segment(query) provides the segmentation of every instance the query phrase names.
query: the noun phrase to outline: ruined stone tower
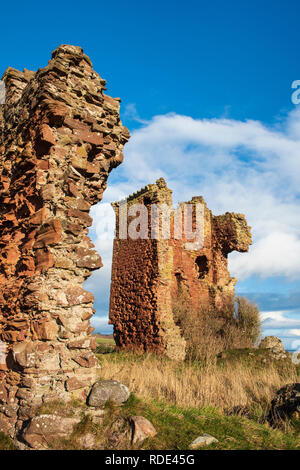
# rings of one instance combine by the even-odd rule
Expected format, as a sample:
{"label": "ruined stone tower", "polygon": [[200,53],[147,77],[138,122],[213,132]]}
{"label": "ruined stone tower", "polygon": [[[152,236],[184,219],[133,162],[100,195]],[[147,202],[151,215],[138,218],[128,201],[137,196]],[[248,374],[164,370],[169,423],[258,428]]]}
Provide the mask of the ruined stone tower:
{"label": "ruined stone tower", "polygon": [[7,69],[2,79],[6,87],[6,103],[0,107],[0,341],[1,348],[0,381],[0,430],[12,434],[22,427],[22,423],[33,415],[36,406],[51,399],[68,400],[74,396],[84,398],[91,384],[96,380],[99,366],[93,352],[95,345],[91,335],[90,319],[93,313],[93,295],[82,289],[82,284],[92,271],[101,267],[101,260],[87,235],[92,222],[89,212],[91,206],[101,200],[109,172],[123,161],[122,149],[129,137],[129,132],[121,123],[119,115],[119,101],[104,94],[105,82],[93,69],[90,60],[79,47],[63,45],[55,50],[47,67],[36,72]]}
{"label": "ruined stone tower", "polygon": [[[162,178],[154,184],[150,184],[125,200],[113,204],[116,215],[116,232],[114,241],[110,309],[110,323],[114,325],[114,335],[117,345],[121,348],[144,351],[152,351],[165,354],[174,359],[183,359],[185,355],[185,341],[173,317],[173,304],[183,287],[187,293],[190,305],[197,309],[200,305],[210,304],[220,309],[233,299],[236,280],[229,275],[227,256],[232,251],[246,252],[251,242],[250,229],[243,215],[232,213],[216,216],[208,209],[202,197],[194,197],[190,202],[180,204],[180,214],[184,215],[184,206],[191,205],[192,225],[195,235],[193,243],[183,235],[179,237],[175,234],[175,213],[172,209],[172,192]],[[136,203],[146,207],[148,217],[147,234],[142,238],[133,239],[128,232],[133,219],[131,209]],[[153,238],[153,205],[170,208],[170,236]],[[197,233],[195,216],[197,208],[201,208],[202,218],[202,229]],[[163,223],[161,218],[159,224],[161,229]]]}

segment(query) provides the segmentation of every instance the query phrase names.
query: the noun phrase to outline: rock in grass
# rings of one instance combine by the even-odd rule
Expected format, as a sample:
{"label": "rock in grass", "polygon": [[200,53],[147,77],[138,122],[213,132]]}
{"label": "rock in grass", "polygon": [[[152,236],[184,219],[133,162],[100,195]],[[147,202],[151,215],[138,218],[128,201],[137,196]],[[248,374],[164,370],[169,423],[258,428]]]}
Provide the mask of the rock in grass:
{"label": "rock in grass", "polygon": [[259,348],[264,349],[269,349],[276,354],[286,353],[285,352],[285,351],[283,343],[278,337],[274,336],[267,336],[263,339],[262,339],[259,345]]}
{"label": "rock in grass", "polygon": [[206,433],[201,436],[197,437],[190,445],[189,448],[193,450],[197,449],[201,447],[211,445],[212,443],[216,443],[219,442],[216,438]]}
{"label": "rock in grass", "polygon": [[157,433],[156,429],[154,427],[151,422],[142,416],[133,416],[130,418],[130,422],[132,426],[132,443],[141,442],[145,440],[146,438],[150,437],[154,437]]}
{"label": "rock in grass", "polygon": [[283,421],[290,419],[300,419],[300,383],[293,383],[286,385],[276,392],[275,396],[272,401],[270,410],[267,419],[270,424],[274,426],[279,425]]}
{"label": "rock in grass", "polygon": [[121,404],[127,401],[130,395],[128,387],[123,384],[113,380],[100,380],[94,384],[89,395],[88,400],[88,405],[95,407],[103,407],[108,401],[112,402],[116,404]]}

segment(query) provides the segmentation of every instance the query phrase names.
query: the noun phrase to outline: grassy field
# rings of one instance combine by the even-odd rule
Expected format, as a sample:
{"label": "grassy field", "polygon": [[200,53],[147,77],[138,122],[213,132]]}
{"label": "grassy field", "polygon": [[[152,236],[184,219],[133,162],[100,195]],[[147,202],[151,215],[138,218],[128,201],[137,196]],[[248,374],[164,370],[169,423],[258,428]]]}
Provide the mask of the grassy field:
{"label": "grassy field", "polygon": [[106,338],[102,337],[102,338],[97,337],[96,339],[97,349],[97,353],[108,353],[113,352],[113,351],[115,348],[115,343],[113,338]]}
{"label": "grassy field", "polygon": [[285,384],[299,381],[298,372],[292,364],[276,360],[267,351],[261,350],[230,351],[224,356],[208,366],[204,366],[197,362],[189,363],[179,363],[149,354],[138,356],[132,353],[116,352],[97,355],[102,366],[101,377],[105,379],[115,379],[127,385],[134,394],[130,401],[114,412],[126,417],[128,413],[142,415],[149,419],[159,431],[156,437],[147,441],[142,447],[146,449],[187,449],[192,440],[204,433],[209,433],[218,439],[219,443],[208,446],[212,449],[300,449],[300,422],[286,423],[282,429],[272,429],[265,419],[275,392]]}
{"label": "grassy field", "polygon": [[[236,415],[228,416],[214,407],[188,408],[169,404],[163,401],[144,399],[132,393],[129,399],[123,406],[116,406],[111,403],[107,403],[103,422],[99,425],[95,425],[88,419],[83,417],[81,422],[75,428],[73,433],[68,440],[57,439],[49,444],[50,448],[61,450],[82,450],[81,438],[87,434],[92,434],[95,439],[95,449],[102,450],[186,450],[194,439],[205,432],[217,438],[219,442],[201,448],[209,450],[287,450],[300,449],[299,434],[292,425],[286,430],[273,429],[269,426],[256,420]],[[150,420],[158,431],[155,437],[146,439],[143,443],[131,445],[126,432],[130,429],[129,418],[133,415],[140,415]],[[55,403],[43,406],[41,414],[61,414],[66,415],[66,403]],[[0,434],[0,450],[10,450],[15,448],[10,440]]]}
{"label": "grassy field", "polygon": [[101,377],[105,379],[114,379],[126,384],[133,393],[145,399],[151,399],[162,400],[169,404],[184,407],[214,407],[226,413],[231,413],[238,409],[242,409],[244,413],[260,417],[267,413],[271,401],[275,392],[287,383],[300,381],[296,369],[291,363],[284,367],[281,361],[270,359],[268,353],[259,351],[247,353],[248,349],[229,354],[227,359],[220,359],[216,362],[205,366],[198,362],[176,362],[164,357],[147,354],[139,356],[132,353],[116,352],[97,355],[102,365]]}
{"label": "grassy field", "polygon": [[99,338],[97,337],[96,339],[97,345],[105,344],[108,345],[115,345],[115,343],[113,338],[107,338],[103,337]]}
{"label": "grassy field", "polygon": [[173,405],[163,401],[151,400],[144,400],[133,395],[123,407],[113,411],[115,420],[118,416],[127,417],[134,415],[142,415],[152,422],[158,432],[155,437],[147,440],[138,448],[157,450],[165,449],[184,450],[189,448],[189,444],[197,437],[207,432],[217,438],[219,442],[201,449],[231,450],[240,449],[254,450],[259,449],[296,449],[300,448],[299,434],[293,429],[282,431],[273,429],[267,425],[241,416],[227,416],[219,410],[213,407],[199,408],[189,408]]}

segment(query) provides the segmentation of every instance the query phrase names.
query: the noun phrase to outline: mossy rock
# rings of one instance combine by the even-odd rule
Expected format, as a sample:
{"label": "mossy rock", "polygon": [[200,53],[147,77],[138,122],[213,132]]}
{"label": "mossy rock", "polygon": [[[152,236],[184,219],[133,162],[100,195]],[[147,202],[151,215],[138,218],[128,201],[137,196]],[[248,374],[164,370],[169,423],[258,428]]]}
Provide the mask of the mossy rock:
{"label": "mossy rock", "polygon": [[0,450],[15,450],[16,448],[11,438],[4,434],[5,433],[0,432]]}

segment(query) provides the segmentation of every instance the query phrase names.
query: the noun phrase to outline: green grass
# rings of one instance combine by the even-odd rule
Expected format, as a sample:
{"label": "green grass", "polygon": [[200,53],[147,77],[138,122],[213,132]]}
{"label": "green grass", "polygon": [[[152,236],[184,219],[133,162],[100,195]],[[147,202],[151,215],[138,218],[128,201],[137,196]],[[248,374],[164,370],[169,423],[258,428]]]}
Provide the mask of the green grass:
{"label": "green grass", "polygon": [[113,338],[96,338],[96,342],[97,346],[96,351],[97,354],[105,354],[113,352],[115,349],[115,342]]}
{"label": "green grass", "polygon": [[[158,399],[150,401],[144,397],[131,395],[129,401],[121,408],[111,407],[111,412],[107,411],[106,425],[118,416],[128,419],[130,415],[142,415],[151,421],[158,431],[158,435],[142,444],[143,449],[165,450],[174,449],[183,450],[188,448],[190,443],[201,434],[208,433],[217,438],[220,442],[208,447],[210,449],[226,450],[245,449],[254,450],[263,449],[267,450],[278,449],[300,449],[300,421],[288,423],[284,429],[273,429],[265,421],[265,410],[271,402],[257,402],[255,398],[250,406],[222,411],[216,408],[189,408],[176,405],[176,401],[165,401]],[[295,366],[291,364],[289,360],[277,360],[266,350],[247,349],[227,351],[225,356],[218,358],[216,366],[219,371],[226,373],[226,368],[234,368],[237,362],[245,365],[245,369],[255,373],[262,370],[267,376],[271,365],[275,365],[283,380],[291,381],[289,373],[295,370]],[[151,354],[146,355],[149,360],[145,361],[145,355],[138,355],[133,352],[116,351],[104,356],[97,355],[104,368],[114,365],[125,366],[145,363],[147,367],[151,367]],[[198,374],[205,370],[201,361],[176,363],[177,373],[184,373],[186,368],[192,366]],[[159,357],[159,367],[165,370],[172,361],[165,357]],[[153,355],[153,367],[157,367],[157,357]],[[250,397],[252,393],[251,387],[249,393]]]}
{"label": "green grass", "polygon": [[[217,438],[219,442],[201,449],[228,450],[285,450],[300,449],[299,430],[299,423],[294,427],[290,426],[290,431],[285,431],[271,428],[269,425],[238,416],[226,416],[216,409],[211,407],[199,409],[193,408],[188,409],[160,402],[143,400],[132,394],[129,399],[122,407],[110,403],[106,405],[103,425],[99,427],[92,424],[88,418],[83,418],[81,423],[76,428],[70,439],[59,443],[58,447],[54,446],[51,448],[78,449],[77,438],[83,435],[87,432],[91,432],[97,436],[98,448],[106,449],[106,434],[117,420],[122,419],[129,424],[129,418],[133,415],[143,416],[152,422],[158,432],[155,437],[146,439],[142,444],[136,444],[132,448],[128,441],[124,448],[152,450],[186,450],[194,439],[202,434],[207,433]],[[0,432],[0,450],[11,450],[15,448],[10,438]],[[57,411],[57,403],[54,403],[54,407]],[[53,412],[52,408],[48,410]]]}
{"label": "green grass", "polygon": [[97,345],[98,344],[106,344],[115,345],[115,342],[113,338],[96,338]]}
{"label": "green grass", "polygon": [[[133,415],[141,415],[150,420],[158,432],[155,437],[146,439],[142,444],[137,444],[132,447],[129,442],[123,447],[129,449],[162,450],[186,450],[194,439],[202,434],[209,433],[220,441],[200,449],[229,450],[285,450],[300,449],[299,429],[291,427],[288,432],[272,428],[266,424],[260,423],[238,416],[226,416],[213,407],[200,409],[192,408],[188,409],[160,402],[143,400],[132,394],[129,399],[122,407],[110,403],[106,405],[103,425],[99,427],[92,424],[88,418],[84,418],[77,426],[69,440],[60,441],[58,447],[54,445],[52,448],[60,448],[73,450],[78,448],[77,438],[88,432],[95,434],[98,442],[97,449],[107,449],[105,437],[115,422],[121,418],[129,424],[129,418]],[[11,440],[0,432],[0,450],[11,450],[15,448]],[[58,408],[55,402],[54,407]]]}
{"label": "green grass", "polygon": [[[93,424],[90,419],[84,416],[84,411],[89,408],[81,402],[72,402],[67,405],[57,400],[43,405],[38,413],[54,413],[64,416],[73,416],[74,412],[78,412],[78,407],[82,412],[82,421],[77,425],[69,439],[55,445],[51,448],[76,449],[80,448],[79,439],[87,433],[91,433],[95,436],[97,443],[96,449],[123,449],[168,450],[186,450],[195,438],[205,433],[212,434],[219,442],[200,449],[229,450],[291,450],[300,449],[300,420],[292,421],[286,425],[285,429],[274,429],[267,424],[260,413],[243,416],[236,414],[227,414],[214,407],[198,408],[189,408],[158,399],[148,399],[131,394],[129,400],[122,406],[116,406],[110,402],[106,404],[103,423],[99,425]],[[128,439],[121,442],[113,448],[107,437],[115,423],[122,422],[124,428],[130,429],[129,418],[133,415],[144,416],[153,424],[157,431],[157,436],[147,439],[141,444],[137,444],[132,447]],[[223,356],[218,358],[217,366],[222,369],[229,363],[233,368],[235,361],[244,362],[246,367],[250,363],[255,368],[265,368],[268,372],[268,364],[274,360],[266,351],[258,350],[227,351]],[[97,354],[101,363],[101,356],[112,361],[117,361],[121,366],[126,362],[143,362],[146,357],[132,353],[118,352],[114,351],[114,339],[97,338],[97,347],[104,348],[105,352],[110,352],[109,356]],[[0,450],[11,450],[15,448],[10,438],[0,432]],[[159,361],[162,368],[171,361],[167,357],[161,357]],[[177,366],[180,371],[190,364],[178,363]],[[201,372],[202,364],[197,362],[193,365]],[[279,369],[285,365],[278,362]],[[158,359],[153,355],[153,361]]]}
{"label": "green grass", "polygon": [[50,402],[43,403],[36,411],[36,414],[41,415],[48,414],[46,415],[51,415],[55,414],[59,416],[68,417],[73,417],[77,411],[82,410],[83,412],[88,408],[86,404],[81,401],[73,399],[70,403],[66,404],[63,400],[54,400]]}
{"label": "green grass", "polygon": [[260,423],[238,416],[226,416],[216,409],[212,408],[200,409],[187,409],[160,402],[146,402],[132,395],[127,403],[121,408],[113,408],[110,414],[106,416],[107,424],[112,421],[113,415],[116,419],[119,415],[127,419],[132,415],[141,415],[150,420],[158,432],[156,436],[145,441],[139,448],[154,450],[184,450],[189,448],[189,444],[198,436],[207,433],[217,438],[219,442],[203,448],[208,449],[230,450],[243,449],[252,450],[271,449],[300,449],[299,435],[296,430],[288,432],[272,429],[269,425]]}

